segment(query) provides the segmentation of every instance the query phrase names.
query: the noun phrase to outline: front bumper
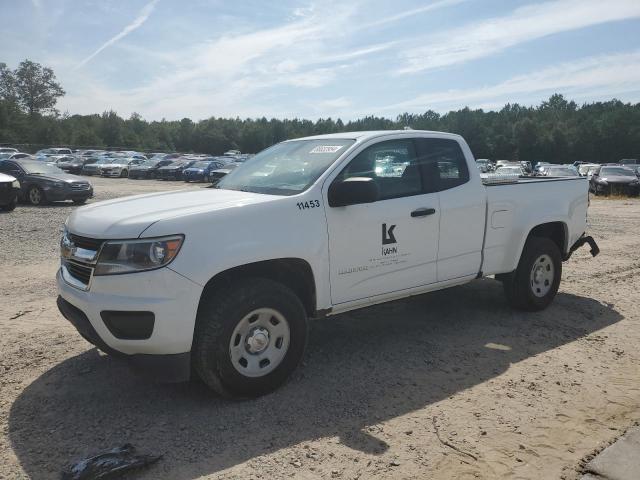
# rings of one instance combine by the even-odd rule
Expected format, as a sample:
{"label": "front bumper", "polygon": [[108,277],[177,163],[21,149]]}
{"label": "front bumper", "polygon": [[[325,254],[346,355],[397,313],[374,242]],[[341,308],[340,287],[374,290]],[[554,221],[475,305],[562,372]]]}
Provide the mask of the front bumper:
{"label": "front bumper", "polygon": [[93,197],[93,188],[79,190],[71,189],[70,187],[66,186],[63,188],[46,187],[46,185],[43,189],[45,193],[46,197],[48,201],[55,201],[78,200],[85,200]]}
{"label": "front bumper", "polygon": [[181,382],[189,380],[191,371],[190,358],[190,352],[179,354],[158,355],[140,354],[127,355],[108,346],[99,336],[83,312],[65,300],[62,296],[58,296],[57,303],[60,312],[77,330],[83,338],[101,350],[117,358],[125,360],[133,370],[150,379],[162,382]]}
{"label": "front bumper", "polygon": [[20,190],[19,188],[15,188],[10,184],[0,184],[0,207],[12,204],[16,201],[19,195]]}
{"label": "front bumper", "polygon": [[205,180],[205,173],[203,172],[190,172],[188,173],[183,173],[183,177],[184,181],[189,182],[201,182]]}
{"label": "front bumper", "polygon": [[101,171],[101,176],[108,177],[120,177],[122,173],[122,169],[105,169]]}
{"label": "front bumper", "polygon": [[[180,381],[189,379],[189,360],[195,322],[202,287],[165,267],[157,270],[130,274],[92,277],[87,291],[70,285],[63,277],[62,270],[58,270],[57,279],[60,311],[76,328],[85,339],[107,353],[124,358],[134,364],[143,364],[148,368],[153,365],[160,365],[162,371],[147,373],[157,380]],[[154,317],[153,329],[148,338],[140,339],[117,338],[103,320],[104,312],[152,312]]]}

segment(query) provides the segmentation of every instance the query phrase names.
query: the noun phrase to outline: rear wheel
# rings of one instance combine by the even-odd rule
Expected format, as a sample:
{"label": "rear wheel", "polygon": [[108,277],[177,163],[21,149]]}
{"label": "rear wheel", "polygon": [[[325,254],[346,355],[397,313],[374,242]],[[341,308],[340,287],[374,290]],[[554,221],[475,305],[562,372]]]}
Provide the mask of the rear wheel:
{"label": "rear wheel", "polygon": [[199,310],[192,351],[194,368],[204,383],[221,395],[237,397],[255,397],[268,393],[284,383],[300,362],[306,345],[307,335],[307,319],[305,310],[299,299],[290,289],[279,283],[267,279],[255,278],[242,281],[203,300]]}
{"label": "rear wheel", "polygon": [[128,176],[128,171],[126,170],[122,170],[120,176],[122,178],[127,178]]}
{"label": "rear wheel", "polygon": [[525,244],[517,269],[513,272],[502,277],[505,294],[510,305],[517,309],[532,311],[539,311],[547,307],[556,296],[561,281],[562,267],[562,260],[560,251],[557,245],[548,238],[536,237],[530,237]]}

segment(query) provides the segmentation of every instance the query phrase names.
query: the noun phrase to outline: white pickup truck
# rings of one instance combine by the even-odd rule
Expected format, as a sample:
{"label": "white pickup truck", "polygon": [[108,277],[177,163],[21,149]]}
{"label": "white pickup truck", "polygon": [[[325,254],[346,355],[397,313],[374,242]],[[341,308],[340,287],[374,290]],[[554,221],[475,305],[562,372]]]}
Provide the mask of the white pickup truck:
{"label": "white pickup truck", "polygon": [[61,247],[61,267],[57,275],[60,311],[89,342],[106,352],[127,358],[134,366],[161,380],[182,381],[195,373],[212,389],[229,396],[258,396],[282,384],[302,359],[307,337],[307,320],[466,283],[489,274],[502,281],[508,302],[517,309],[539,310],[548,306],[558,291],[563,263],[577,248],[588,242],[594,255],[599,251],[592,238],[585,236],[589,190],[585,178],[516,178],[505,181],[481,180],[469,147],[460,135],[408,130],[332,134],[285,141],[261,152],[225,177],[216,188],[149,194],[95,203],[75,210],[66,221]]}

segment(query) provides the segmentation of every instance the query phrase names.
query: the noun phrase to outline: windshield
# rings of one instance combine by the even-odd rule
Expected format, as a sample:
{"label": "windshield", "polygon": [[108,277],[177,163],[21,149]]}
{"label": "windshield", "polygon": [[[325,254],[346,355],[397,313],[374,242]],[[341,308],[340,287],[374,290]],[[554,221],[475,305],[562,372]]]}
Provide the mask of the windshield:
{"label": "windshield", "polygon": [[609,175],[618,176],[636,176],[630,169],[621,167],[603,167],[600,172],[600,176],[605,176]]}
{"label": "windshield", "polygon": [[36,161],[31,161],[27,162],[22,162],[18,164],[28,173],[31,174],[59,174],[63,173],[59,168],[53,165],[48,164],[44,162]]}
{"label": "windshield", "polygon": [[305,190],[342,154],[356,141],[351,139],[332,139],[298,140],[279,143],[259,153],[228,174],[217,186],[217,188],[280,195],[294,195]]}
{"label": "windshield", "polygon": [[192,165],[192,168],[197,168],[204,169],[208,167],[210,165],[211,161],[199,161]]}
{"label": "windshield", "polygon": [[150,167],[156,165],[158,162],[158,160],[155,160],[152,159],[144,161],[137,166],[141,166]]}

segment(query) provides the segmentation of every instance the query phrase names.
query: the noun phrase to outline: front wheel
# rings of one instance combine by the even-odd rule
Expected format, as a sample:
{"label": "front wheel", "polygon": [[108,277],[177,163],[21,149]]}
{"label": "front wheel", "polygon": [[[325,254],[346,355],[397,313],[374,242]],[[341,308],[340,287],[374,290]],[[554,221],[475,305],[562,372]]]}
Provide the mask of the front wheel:
{"label": "front wheel", "polygon": [[120,173],[120,178],[127,178],[128,176],[128,171],[126,170],[122,170],[121,175]]}
{"label": "front wheel", "polygon": [[254,278],[234,284],[229,288],[215,293],[204,299],[200,307],[197,319],[192,352],[195,371],[205,384],[222,395],[232,397],[256,397],[271,392],[284,383],[300,362],[306,346],[307,334],[307,319],[306,312],[299,298],[286,286],[268,279]]}
{"label": "front wheel", "polygon": [[0,208],[3,210],[6,211],[12,211],[16,208],[17,204],[17,196],[13,201],[6,205]]}
{"label": "front wheel", "polygon": [[28,191],[27,198],[30,204],[36,206],[46,203],[45,193],[37,186],[31,186]]}
{"label": "front wheel", "polygon": [[545,309],[552,301],[556,295],[560,284],[562,271],[562,260],[560,251],[557,245],[548,238],[536,237],[530,237],[525,244],[517,269],[513,272],[503,277],[504,290],[509,304],[514,308],[529,311],[539,311]]}

